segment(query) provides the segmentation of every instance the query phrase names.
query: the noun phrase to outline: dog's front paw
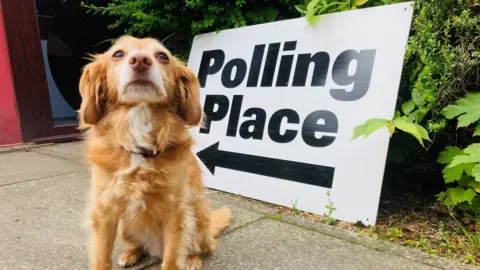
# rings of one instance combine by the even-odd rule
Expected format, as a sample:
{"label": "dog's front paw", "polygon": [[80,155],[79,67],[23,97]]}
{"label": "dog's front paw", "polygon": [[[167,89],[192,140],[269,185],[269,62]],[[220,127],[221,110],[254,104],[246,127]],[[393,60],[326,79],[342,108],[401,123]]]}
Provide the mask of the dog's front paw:
{"label": "dog's front paw", "polygon": [[202,261],[202,257],[198,255],[193,255],[188,258],[187,265],[187,270],[202,270],[203,268]]}
{"label": "dog's front paw", "polygon": [[138,248],[132,248],[134,249],[130,249],[125,252],[119,257],[118,264],[122,267],[128,267],[133,265],[139,262],[143,256],[144,254],[142,250]]}

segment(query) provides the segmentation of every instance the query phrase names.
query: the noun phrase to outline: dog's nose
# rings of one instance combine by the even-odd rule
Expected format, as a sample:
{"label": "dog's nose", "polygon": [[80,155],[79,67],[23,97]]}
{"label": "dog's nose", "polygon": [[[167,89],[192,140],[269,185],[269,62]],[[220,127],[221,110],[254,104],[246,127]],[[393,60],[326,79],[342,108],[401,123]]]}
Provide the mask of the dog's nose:
{"label": "dog's nose", "polygon": [[150,57],[145,55],[134,55],[130,58],[129,63],[132,68],[133,69],[138,72],[144,72],[148,70],[151,66],[152,65],[152,61]]}

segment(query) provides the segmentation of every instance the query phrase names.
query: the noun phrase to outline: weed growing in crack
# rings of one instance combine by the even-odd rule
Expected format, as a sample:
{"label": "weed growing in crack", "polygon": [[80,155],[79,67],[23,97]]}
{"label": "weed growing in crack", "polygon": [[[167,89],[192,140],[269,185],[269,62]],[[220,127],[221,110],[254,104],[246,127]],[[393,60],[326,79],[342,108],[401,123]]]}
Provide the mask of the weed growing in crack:
{"label": "weed growing in crack", "polygon": [[292,204],[291,211],[293,215],[301,215],[301,211],[297,208],[297,200],[295,200]]}
{"label": "weed growing in crack", "polygon": [[328,210],[328,214],[327,212],[324,216],[324,220],[326,224],[331,225],[335,225],[336,223],[336,219],[332,217],[332,215],[336,210],[330,196],[330,191],[327,191],[326,193],[329,202],[326,207]]}
{"label": "weed growing in crack", "polygon": [[392,241],[403,236],[403,232],[402,229],[396,228],[398,227],[393,227],[390,229],[389,236],[389,240]]}

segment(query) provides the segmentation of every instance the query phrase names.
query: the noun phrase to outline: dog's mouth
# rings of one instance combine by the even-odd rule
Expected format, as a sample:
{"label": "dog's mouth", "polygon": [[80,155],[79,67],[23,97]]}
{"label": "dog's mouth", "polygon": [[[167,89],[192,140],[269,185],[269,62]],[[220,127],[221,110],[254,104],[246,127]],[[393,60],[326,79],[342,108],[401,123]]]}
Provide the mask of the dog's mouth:
{"label": "dog's mouth", "polygon": [[140,90],[155,90],[156,88],[156,86],[151,80],[144,78],[133,79],[127,86],[127,89],[136,91]]}

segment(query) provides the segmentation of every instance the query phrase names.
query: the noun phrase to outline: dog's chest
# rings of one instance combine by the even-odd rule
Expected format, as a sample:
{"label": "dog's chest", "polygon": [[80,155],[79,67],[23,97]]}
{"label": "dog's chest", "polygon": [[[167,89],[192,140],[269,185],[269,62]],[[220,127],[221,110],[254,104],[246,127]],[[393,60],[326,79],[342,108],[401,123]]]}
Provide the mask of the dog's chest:
{"label": "dog's chest", "polygon": [[155,141],[151,134],[153,129],[153,122],[152,113],[150,109],[146,104],[140,104],[131,108],[127,114],[130,130],[130,134],[134,142],[133,143],[139,146],[147,149],[151,149]]}
{"label": "dog's chest", "polygon": [[157,173],[146,159],[140,154],[131,153],[129,164],[116,172],[112,180],[104,189],[100,198],[102,203],[106,205],[113,203],[124,205],[124,212],[135,215],[140,212],[147,210],[152,192],[153,193],[158,192],[155,180],[158,176]]}

